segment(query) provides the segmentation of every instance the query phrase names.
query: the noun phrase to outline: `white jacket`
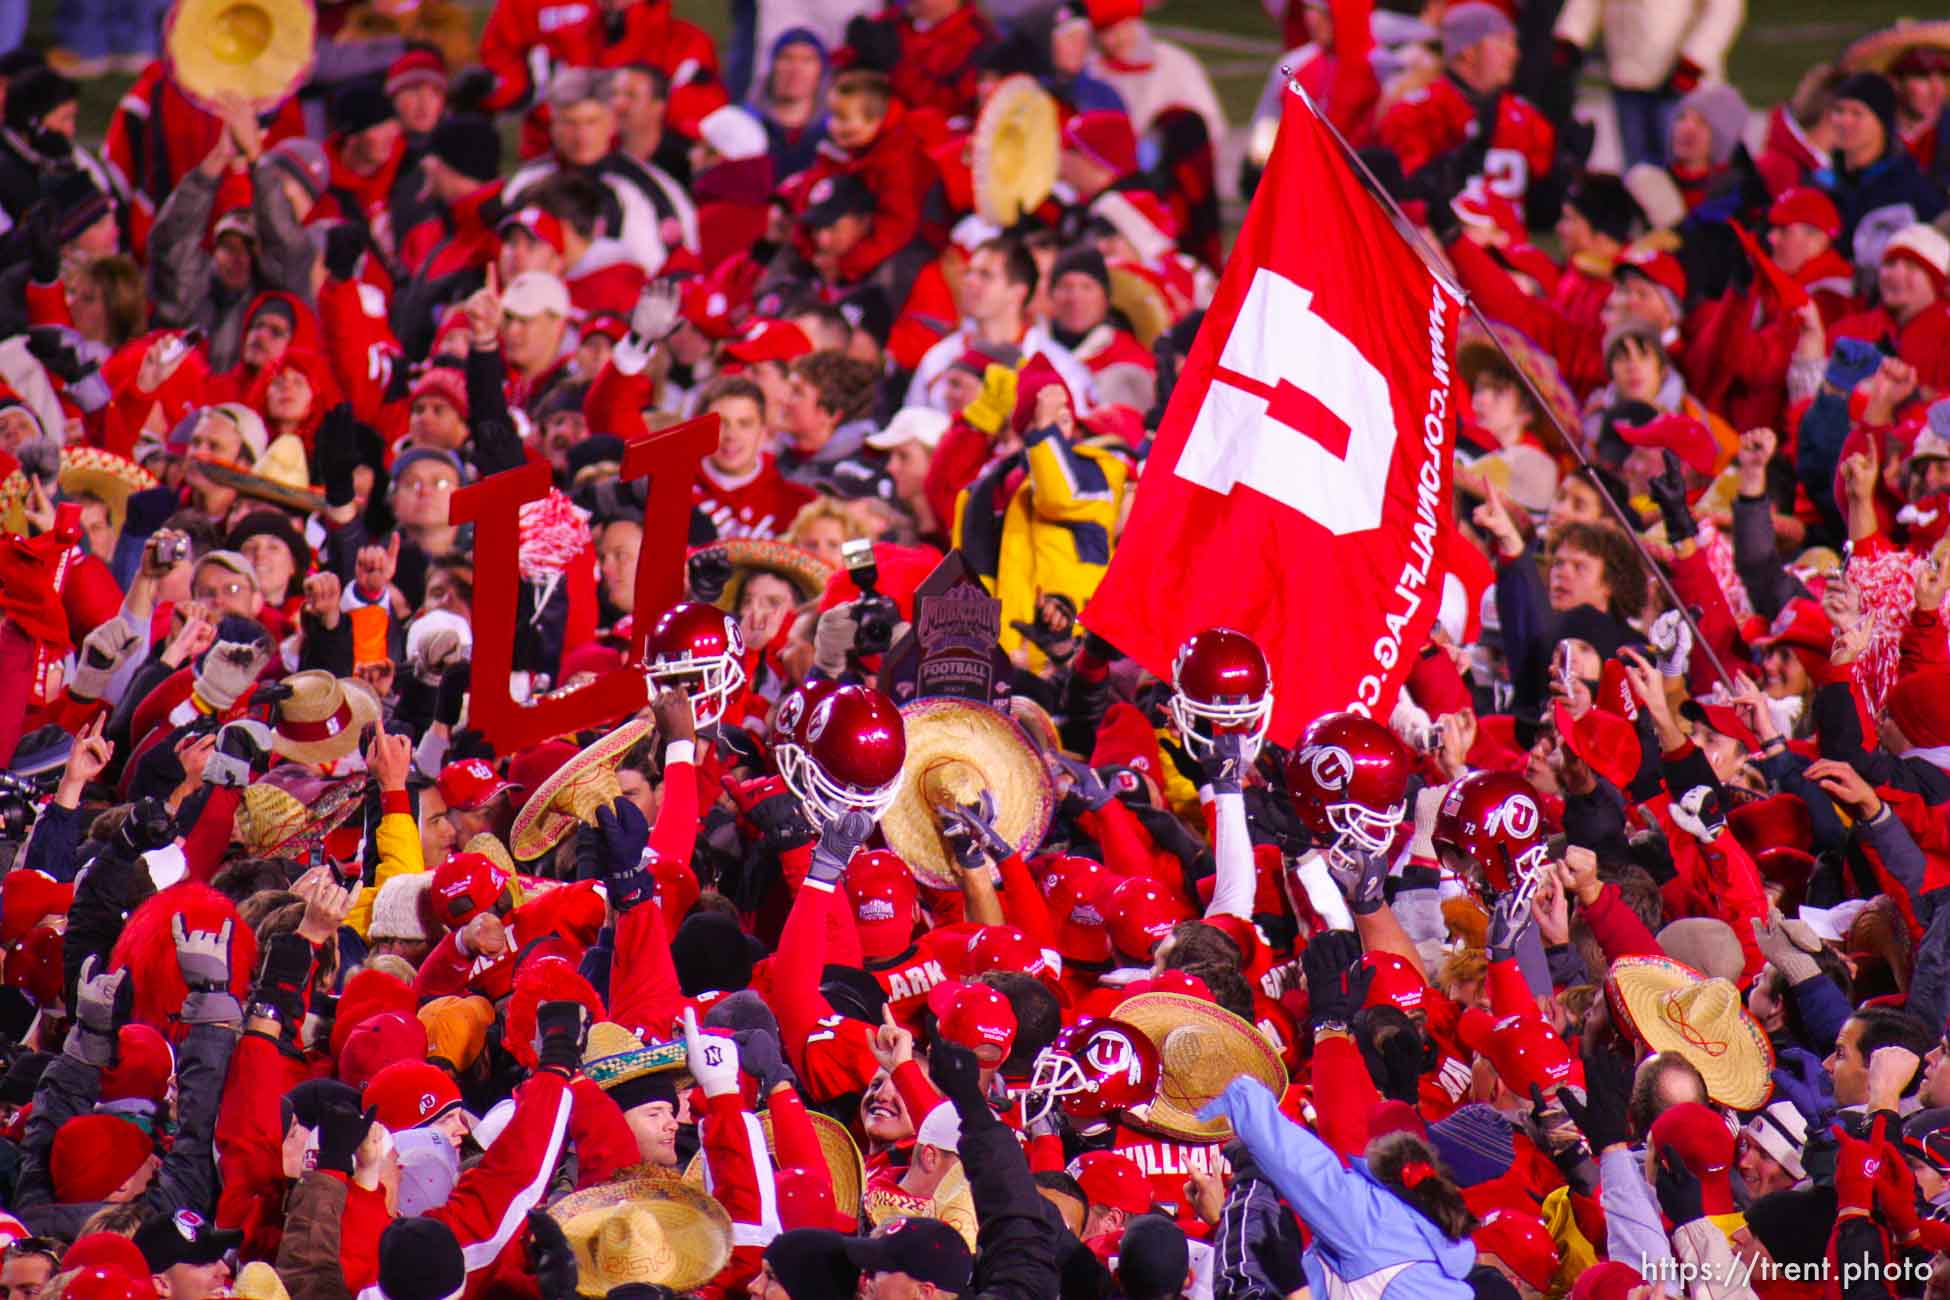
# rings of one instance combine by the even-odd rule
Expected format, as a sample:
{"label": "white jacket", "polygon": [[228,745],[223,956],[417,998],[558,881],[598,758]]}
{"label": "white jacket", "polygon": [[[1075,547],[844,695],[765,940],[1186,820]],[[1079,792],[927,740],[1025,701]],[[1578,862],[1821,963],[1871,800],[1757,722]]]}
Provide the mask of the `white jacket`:
{"label": "white jacket", "polygon": [[1724,79],[1724,60],[1745,19],[1746,0],[1567,0],[1554,26],[1554,36],[1588,50],[1602,27],[1610,82],[1619,89],[1655,90],[1664,84],[1681,55],[1702,69],[1706,81]]}
{"label": "white jacket", "polygon": [[1085,70],[1109,84],[1123,98],[1135,129],[1141,136],[1161,112],[1171,107],[1187,107],[1204,119],[1215,150],[1222,147],[1227,137],[1227,122],[1215,90],[1203,64],[1184,48],[1146,32],[1150,65],[1143,71],[1119,70],[1094,53]]}

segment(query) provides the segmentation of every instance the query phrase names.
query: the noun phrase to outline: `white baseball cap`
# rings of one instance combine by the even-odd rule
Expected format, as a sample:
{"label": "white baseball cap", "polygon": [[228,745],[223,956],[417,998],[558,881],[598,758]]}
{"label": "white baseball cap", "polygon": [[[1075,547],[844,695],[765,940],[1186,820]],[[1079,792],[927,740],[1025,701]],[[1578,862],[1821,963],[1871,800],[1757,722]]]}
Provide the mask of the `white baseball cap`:
{"label": "white baseball cap", "polygon": [[944,1101],[937,1104],[926,1116],[917,1130],[915,1140],[917,1144],[932,1146],[951,1153],[957,1151],[960,1135],[960,1123],[959,1116],[951,1102]]}
{"label": "white baseball cap", "polygon": [[950,414],[928,407],[905,407],[896,413],[885,429],[870,436],[865,440],[866,446],[875,450],[886,451],[916,440],[931,450],[936,447],[952,422]]}
{"label": "white baseball cap", "polygon": [[502,306],[505,313],[526,319],[549,312],[565,319],[572,313],[567,288],[559,277],[545,271],[528,271],[517,276],[502,290]]}
{"label": "white baseball cap", "polygon": [[769,144],[762,124],[751,112],[739,106],[727,104],[706,115],[699,121],[699,137],[714,151],[727,160],[742,160],[762,156],[768,152]]}

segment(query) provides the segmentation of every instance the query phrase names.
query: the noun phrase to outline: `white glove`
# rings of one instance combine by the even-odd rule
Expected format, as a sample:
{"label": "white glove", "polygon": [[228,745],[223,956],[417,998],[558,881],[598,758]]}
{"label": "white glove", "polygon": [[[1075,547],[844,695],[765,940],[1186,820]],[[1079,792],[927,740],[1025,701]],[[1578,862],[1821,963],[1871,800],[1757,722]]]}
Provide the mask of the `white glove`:
{"label": "white glove", "polygon": [[679,323],[681,304],[681,292],[676,282],[669,279],[658,279],[646,284],[631,314],[631,332],[646,344],[659,342],[673,333]]}
{"label": "white glove", "polygon": [[701,1033],[693,1009],[687,1008],[682,1015],[688,1067],[707,1097],[730,1095],[739,1092],[740,1063],[736,1044],[730,1037]]}
{"label": "white glove", "polygon": [[1650,629],[1649,639],[1656,656],[1656,665],[1661,675],[1668,677],[1682,677],[1686,674],[1693,646],[1692,629],[1678,609],[1670,609],[1660,615]]}
{"label": "white glove", "polygon": [[1711,844],[1726,829],[1726,821],[1717,792],[1709,786],[1701,785],[1692,788],[1668,807],[1675,823],[1703,844]]}

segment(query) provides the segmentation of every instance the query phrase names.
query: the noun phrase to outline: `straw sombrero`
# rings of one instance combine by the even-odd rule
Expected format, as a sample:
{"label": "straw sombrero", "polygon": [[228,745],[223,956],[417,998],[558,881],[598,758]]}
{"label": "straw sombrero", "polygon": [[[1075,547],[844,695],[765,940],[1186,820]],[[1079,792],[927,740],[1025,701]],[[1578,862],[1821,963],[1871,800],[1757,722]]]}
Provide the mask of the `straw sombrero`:
{"label": "straw sombrero", "polygon": [[[96,447],[63,447],[60,453],[58,488],[63,495],[72,496],[84,493],[97,497],[107,505],[114,527],[119,531],[126,516],[127,500],[134,492],[158,486],[156,478],[133,461]],[[0,483],[0,527],[24,535],[26,531],[25,506],[31,490],[26,473],[17,468]]]}
{"label": "straw sombrero", "polygon": [[291,509],[309,512],[323,509],[326,503],[323,493],[313,489],[303,443],[296,435],[284,434],[273,440],[262,457],[249,467],[213,457],[197,456],[193,460],[200,473],[214,483],[231,488],[238,493]]}
{"label": "straw sombrero", "polygon": [[[831,1177],[835,1209],[843,1215],[856,1215],[861,1207],[865,1180],[863,1157],[844,1124],[821,1112],[807,1111]],[[772,1114],[768,1111],[759,1116],[767,1152],[777,1166],[777,1149]],[[705,1176],[705,1158],[701,1151],[684,1170],[684,1182],[701,1187]]]}
{"label": "straw sombrero", "polygon": [[1950,20],[1926,20],[1901,19],[1893,26],[1865,35],[1849,45],[1841,56],[1840,67],[1844,72],[1871,71],[1885,74],[1908,51],[1920,47],[1950,52]]}
{"label": "straw sombrero", "polygon": [[490,832],[483,831],[476,834],[463,846],[462,852],[479,854],[488,858],[499,868],[512,876],[517,874],[516,864],[510,852],[500,839]]}
{"label": "straw sombrero", "polygon": [[1132,1115],[1147,1128],[1186,1141],[1221,1141],[1233,1136],[1228,1120],[1198,1121],[1197,1112],[1240,1075],[1256,1078],[1277,1097],[1283,1095],[1288,1081],[1284,1064],[1271,1042],[1252,1024],[1202,998],[1168,991],[1137,994],[1118,1004],[1114,1015],[1138,1028],[1158,1049],[1162,1065],[1158,1094],[1142,1116]]}
{"label": "straw sombrero", "polygon": [[1005,704],[1009,715],[1023,731],[1034,748],[1045,754],[1060,751],[1062,747],[1057,727],[1049,714],[1039,703],[1025,695],[1011,695]]}
{"label": "straw sombrero", "polygon": [[[1564,431],[1575,431],[1580,427],[1577,402],[1555,361],[1517,328],[1499,323],[1493,325],[1495,340],[1500,340],[1521,371],[1544,397],[1548,412],[1538,412],[1533,432],[1556,455],[1567,451],[1557,430],[1550,425],[1552,415]],[[1490,334],[1474,319],[1465,319],[1458,336],[1457,367],[1464,380],[1473,387],[1484,370],[1491,368],[1509,369]]]}
{"label": "straw sombrero", "polygon": [[1685,1057],[1701,1073],[1711,1099],[1731,1109],[1752,1110],[1762,1106],[1770,1092],[1774,1053],[1767,1035],[1747,1011],[1737,986],[1726,979],[1710,978],[1678,961],[1662,956],[1631,956],[1614,960],[1604,988],[1615,1023],[1631,1031],[1654,1052],[1672,1051]]}
{"label": "straw sombrero", "polygon": [[615,1022],[599,1021],[591,1025],[583,1056],[582,1073],[603,1089],[650,1074],[683,1068],[688,1062],[685,1047],[680,1039],[646,1045],[633,1031]]}
{"label": "straw sombrero", "polygon": [[1126,262],[1110,264],[1110,303],[1128,319],[1139,342],[1148,349],[1172,327],[1175,318],[1167,295],[1155,276],[1142,267]]}
{"label": "straw sombrero", "polygon": [[1057,102],[1033,77],[1017,73],[999,83],[980,112],[972,136],[972,177],[976,212],[981,218],[1005,229],[1014,226],[1024,214],[1038,208],[1051,194],[1058,175],[1059,123]]}
{"label": "straw sombrero", "polygon": [[510,847],[517,861],[535,861],[550,850],[581,821],[593,821],[595,809],[620,797],[621,791],[614,774],[624,754],[649,732],[649,724],[641,719],[631,719],[579,752],[535,788],[517,815],[510,834]]}
{"label": "straw sombrero", "polygon": [[281,766],[247,786],[236,819],[237,839],[253,857],[287,857],[306,861],[318,855],[312,852],[332,831],[362,808],[364,777],[337,779],[319,776],[299,766]]}
{"label": "straw sombrero", "polygon": [[996,830],[1025,855],[1039,845],[1053,813],[1054,795],[1047,769],[1027,739],[1007,715],[988,707],[956,699],[934,698],[915,701],[902,708],[907,746],[898,792],[880,824],[888,844],[907,864],[918,881],[933,888],[952,891],[959,887],[952,852],[943,838],[933,804],[945,798],[963,804],[974,803],[985,789],[994,797]]}
{"label": "straw sombrero", "polygon": [[801,603],[823,595],[834,568],[803,547],[772,539],[732,538],[712,543],[692,554],[722,553],[732,565],[732,575],[716,605],[727,612],[735,612],[746,581],[755,573],[766,572],[782,578],[793,586]]}
{"label": "straw sombrero", "polygon": [[171,74],[184,93],[206,111],[220,113],[224,96],[238,95],[260,114],[276,107],[306,80],[314,59],[316,16],[311,0],[176,0],[165,21],[164,47]]}
{"label": "straw sombrero", "polygon": [[306,670],[288,675],[284,680],[293,693],[278,705],[273,744],[274,752],[295,762],[324,765],[345,758],[356,750],[365,726],[379,721],[382,712],[378,699],[362,680],[337,677],[325,670]]}
{"label": "straw sombrero", "polygon": [[570,1194],[549,1207],[575,1252],[579,1269],[579,1292],[601,1298],[617,1287],[632,1283],[660,1285],[680,1293],[698,1288],[715,1276],[731,1260],[732,1226],[728,1214],[714,1198],[677,1180],[634,1176]]}

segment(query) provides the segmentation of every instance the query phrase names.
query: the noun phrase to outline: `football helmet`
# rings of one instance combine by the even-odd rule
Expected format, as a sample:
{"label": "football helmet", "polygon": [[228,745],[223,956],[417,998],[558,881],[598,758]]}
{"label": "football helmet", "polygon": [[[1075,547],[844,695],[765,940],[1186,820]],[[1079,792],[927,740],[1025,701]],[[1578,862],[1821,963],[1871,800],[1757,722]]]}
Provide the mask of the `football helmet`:
{"label": "football helmet", "polygon": [[735,617],[712,605],[683,600],[663,612],[651,628],[644,646],[644,670],[653,694],[660,688],[680,689],[690,701],[695,725],[701,729],[719,722],[747,680],[743,660],[746,645]]}
{"label": "football helmet", "polygon": [[847,684],[828,691],[808,707],[794,709],[794,724],[788,732],[781,717],[774,753],[779,773],[816,828],[828,825],[850,810],[863,811],[878,822],[897,794],[906,751],[903,719],[893,701],[873,688]]}
{"label": "football helmet", "polygon": [[1054,1041],[1035,1056],[1029,1085],[1023,1094],[1025,1127],[1047,1117],[1058,1105],[1074,1120],[1088,1125],[1108,1119],[1113,1113],[1153,1101],[1161,1078],[1161,1059],[1157,1048],[1136,1026],[1112,1017],[1085,1020],[1060,1032]]}
{"label": "football helmet", "polygon": [[1313,833],[1375,853],[1387,852],[1406,814],[1406,791],[1413,764],[1405,746],[1387,726],[1357,714],[1337,711],[1313,720],[1287,759],[1287,785],[1300,818]]}
{"label": "football helmet", "polygon": [[1266,657],[1249,635],[1229,628],[1212,628],[1194,634],[1181,645],[1172,666],[1172,696],[1167,707],[1191,756],[1202,761],[1212,753],[1212,737],[1221,731],[1245,734],[1245,758],[1249,764],[1256,756],[1270,724],[1273,701],[1271,673]]}
{"label": "football helmet", "polygon": [[1444,795],[1431,836],[1443,864],[1470,881],[1480,883],[1493,896],[1516,892],[1518,907],[1526,906],[1541,881],[1546,862],[1548,831],[1537,792],[1525,778],[1510,772],[1471,772],[1451,783]]}

